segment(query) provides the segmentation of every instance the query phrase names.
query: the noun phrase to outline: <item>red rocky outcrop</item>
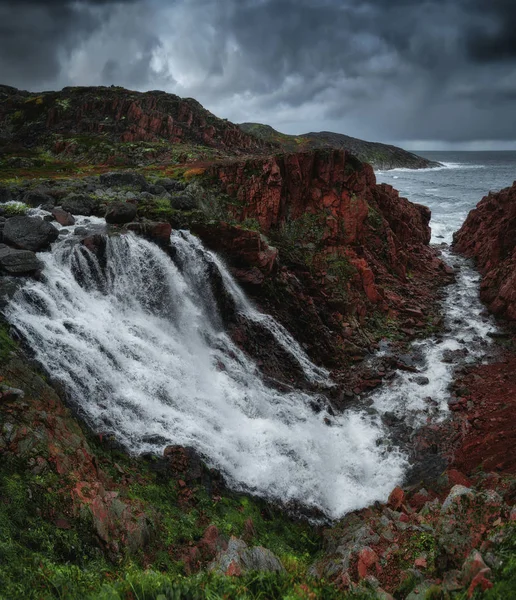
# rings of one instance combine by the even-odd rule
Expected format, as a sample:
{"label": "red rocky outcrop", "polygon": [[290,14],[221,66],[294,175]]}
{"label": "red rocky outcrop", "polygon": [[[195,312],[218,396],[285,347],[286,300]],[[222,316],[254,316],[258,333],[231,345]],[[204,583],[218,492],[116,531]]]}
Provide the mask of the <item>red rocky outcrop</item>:
{"label": "red rocky outcrop", "polygon": [[[288,301],[295,314],[313,309],[306,319],[312,329],[319,320],[337,336],[349,337],[353,331],[349,320],[362,324],[374,314],[382,314],[389,318],[398,318],[408,329],[427,326],[429,307],[433,304],[437,287],[450,278],[446,266],[439,260],[437,251],[429,247],[430,233],[430,211],[401,197],[390,185],[377,185],[373,169],[346,152],[337,150],[317,151],[251,159],[212,166],[209,174],[230,198],[228,205],[233,217],[245,225],[251,222],[265,234],[271,244],[279,249],[281,289],[286,289],[295,282],[302,285],[294,294],[300,293],[302,297],[297,303],[290,297]],[[285,314],[283,320],[287,327],[308,344],[312,343],[294,321]],[[202,239],[217,250],[227,250],[221,240],[226,237],[225,233],[216,240]],[[324,334],[318,330],[317,339],[322,341]],[[267,305],[267,310],[275,313],[274,306]],[[230,262],[235,255],[230,252]]]}
{"label": "red rocky outcrop", "polygon": [[465,222],[454,238],[454,246],[455,250],[469,257],[475,258],[482,277],[480,294],[482,300],[494,314],[512,321],[516,321],[516,181],[513,186],[496,193],[491,193],[482,199],[475,209],[470,212]]}

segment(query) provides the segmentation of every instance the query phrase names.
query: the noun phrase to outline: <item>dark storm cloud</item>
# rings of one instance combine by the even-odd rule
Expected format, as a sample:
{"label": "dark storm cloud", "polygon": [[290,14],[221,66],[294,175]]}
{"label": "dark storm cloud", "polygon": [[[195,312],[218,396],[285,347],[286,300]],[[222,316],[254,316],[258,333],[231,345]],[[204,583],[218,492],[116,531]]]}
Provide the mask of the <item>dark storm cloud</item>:
{"label": "dark storm cloud", "polygon": [[330,128],[354,135],[379,139],[445,139],[453,141],[476,139],[516,139],[516,122],[512,108],[516,91],[516,38],[511,31],[516,15],[512,0],[363,0],[178,0],[174,2],[163,0],[20,1],[0,2],[0,79],[9,84],[33,89],[71,84],[116,84],[143,89],[163,88],[181,95],[194,96],[215,112],[234,120],[262,119],[289,131]]}
{"label": "dark storm cloud", "polygon": [[482,20],[469,32],[467,44],[470,56],[475,60],[489,62],[516,59],[516,37],[515,33],[516,15],[516,5],[513,0],[491,0],[478,5],[479,11],[482,15]]}

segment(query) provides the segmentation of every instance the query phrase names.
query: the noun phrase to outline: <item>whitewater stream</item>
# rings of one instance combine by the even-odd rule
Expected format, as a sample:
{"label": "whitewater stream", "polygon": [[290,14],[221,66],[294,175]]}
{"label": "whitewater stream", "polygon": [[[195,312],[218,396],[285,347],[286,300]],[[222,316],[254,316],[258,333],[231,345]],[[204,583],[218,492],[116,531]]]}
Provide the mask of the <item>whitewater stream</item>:
{"label": "whitewater stream", "polygon": [[[478,297],[479,276],[468,263],[443,247],[443,258],[456,269],[457,281],[447,288],[443,306],[446,322],[444,333],[415,343],[411,352],[416,358],[417,374],[401,371],[368,399],[368,403],[335,416],[324,409],[317,414],[313,409],[314,394],[299,390],[281,391],[267,384],[254,360],[242,352],[225,331],[223,315],[209,279],[215,269],[238,314],[265,329],[299,367],[307,381],[322,389],[332,385],[327,372],[312,363],[299,344],[275,319],[259,312],[246,297],[221,260],[187,232],[175,232],[171,237],[174,259],[156,245],[132,234],[105,237],[105,249],[98,256],[79,243],[79,238],[64,231],[50,252],[38,254],[44,265],[42,280],[27,280],[5,309],[6,317],[26,341],[45,370],[67,390],[71,402],[96,432],[112,432],[131,453],[160,452],[170,443],[194,447],[212,467],[220,469],[232,487],[286,503],[291,502],[320,511],[332,520],[377,501],[385,501],[391,489],[402,481],[410,465],[406,454],[392,443],[381,415],[392,412],[413,427],[446,417],[454,366],[449,359],[449,352],[459,355],[454,364],[478,361],[484,356],[494,324],[484,316]],[[103,227],[100,219],[77,218],[77,225]]]}
{"label": "whitewater stream", "polygon": [[[215,265],[237,307],[249,319],[259,321],[296,360],[309,380],[324,382],[329,374],[314,365],[287,331],[272,318],[261,314],[251,305],[220,260],[186,232],[173,234],[171,241],[179,256],[175,262],[156,245],[132,234],[106,237],[105,262],[68,237],[55,244],[52,252],[38,254],[44,265],[42,281],[28,281],[6,309],[6,316],[25,339],[46,371],[65,386],[74,405],[97,432],[112,432],[132,453],[161,452],[169,443],[194,447],[227,476],[232,486],[284,502],[293,501],[322,511],[331,519],[385,497],[395,482],[401,481],[406,467],[405,456],[381,443],[387,437],[379,418],[357,410],[334,417],[323,411],[316,415],[311,406],[312,396],[303,392],[282,393],[266,385],[255,363],[234,344],[221,326],[223,321],[209,283],[208,270]],[[324,422],[331,417],[332,427]]]}

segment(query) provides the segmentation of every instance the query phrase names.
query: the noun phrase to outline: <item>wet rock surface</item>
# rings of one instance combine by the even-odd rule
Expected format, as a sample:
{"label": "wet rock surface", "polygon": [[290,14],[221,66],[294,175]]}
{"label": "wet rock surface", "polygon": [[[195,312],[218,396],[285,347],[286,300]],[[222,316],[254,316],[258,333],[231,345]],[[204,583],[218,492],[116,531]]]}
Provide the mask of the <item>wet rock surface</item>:
{"label": "wet rock surface", "polygon": [[112,224],[124,224],[133,221],[136,216],[137,210],[136,205],[128,202],[124,203],[117,202],[110,205],[105,215],[106,222]]}
{"label": "wet rock surface", "polygon": [[0,266],[3,271],[10,275],[26,275],[35,273],[42,268],[42,265],[34,252],[27,250],[17,250],[9,247],[4,244],[0,244]]}
{"label": "wet rock surface", "polygon": [[5,224],[3,231],[3,238],[5,242],[12,245],[17,248],[34,252],[47,248],[58,238],[59,232],[52,224],[35,217],[24,217],[21,216],[8,219]]}

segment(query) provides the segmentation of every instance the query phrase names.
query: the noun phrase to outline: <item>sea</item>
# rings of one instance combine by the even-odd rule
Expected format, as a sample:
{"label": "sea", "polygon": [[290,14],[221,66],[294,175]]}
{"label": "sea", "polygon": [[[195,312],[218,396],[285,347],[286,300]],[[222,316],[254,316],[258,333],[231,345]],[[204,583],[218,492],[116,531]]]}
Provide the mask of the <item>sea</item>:
{"label": "sea", "polygon": [[441,163],[442,167],[421,170],[399,169],[376,172],[378,182],[388,183],[400,191],[401,195],[414,202],[428,206],[432,212],[432,243],[451,243],[453,233],[459,229],[469,213],[489,191],[497,191],[511,185],[516,179],[516,151],[458,152],[414,152],[433,161]]}

